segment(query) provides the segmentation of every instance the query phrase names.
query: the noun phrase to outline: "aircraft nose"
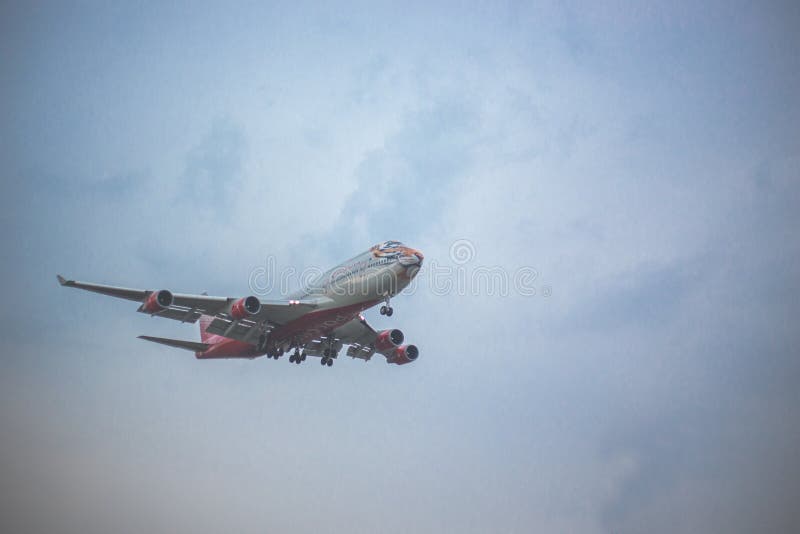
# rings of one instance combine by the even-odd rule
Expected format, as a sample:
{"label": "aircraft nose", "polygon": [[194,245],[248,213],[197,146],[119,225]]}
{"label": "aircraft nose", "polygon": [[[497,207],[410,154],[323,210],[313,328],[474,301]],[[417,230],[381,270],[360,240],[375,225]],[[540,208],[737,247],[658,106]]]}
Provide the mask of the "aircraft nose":
{"label": "aircraft nose", "polygon": [[407,268],[415,267],[415,273],[422,264],[424,257],[422,253],[415,249],[408,247],[406,247],[399,259],[400,264]]}

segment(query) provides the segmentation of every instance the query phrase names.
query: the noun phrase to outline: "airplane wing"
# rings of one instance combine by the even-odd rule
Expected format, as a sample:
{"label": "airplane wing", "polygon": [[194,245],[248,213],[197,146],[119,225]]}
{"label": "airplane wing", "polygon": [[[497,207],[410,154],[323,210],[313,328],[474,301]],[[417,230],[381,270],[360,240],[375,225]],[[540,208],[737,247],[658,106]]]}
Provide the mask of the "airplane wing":
{"label": "airplane wing", "polygon": [[262,300],[255,297],[222,297],[205,295],[172,293],[166,290],[146,290],[68,280],[58,274],[57,278],[61,286],[71,287],[141,303],[137,311],[154,316],[163,317],[183,322],[194,323],[203,315],[214,316],[213,320],[205,331],[250,343],[255,343],[261,333],[299,317],[308,311],[318,307],[329,300],[325,297],[303,300]]}
{"label": "airplane wing", "polygon": [[351,345],[367,346],[373,344],[377,338],[378,332],[368,324],[363,316],[359,315],[358,317],[336,329],[333,334],[345,344]]}
{"label": "airplane wing", "polygon": [[346,354],[353,358],[358,358],[367,361],[377,352],[386,357],[388,363],[405,364],[417,359],[418,351],[416,347],[402,345],[404,336],[401,331],[396,329],[377,331],[369,325],[363,316],[360,315],[351,321],[334,330],[332,335],[344,345],[349,345]]}

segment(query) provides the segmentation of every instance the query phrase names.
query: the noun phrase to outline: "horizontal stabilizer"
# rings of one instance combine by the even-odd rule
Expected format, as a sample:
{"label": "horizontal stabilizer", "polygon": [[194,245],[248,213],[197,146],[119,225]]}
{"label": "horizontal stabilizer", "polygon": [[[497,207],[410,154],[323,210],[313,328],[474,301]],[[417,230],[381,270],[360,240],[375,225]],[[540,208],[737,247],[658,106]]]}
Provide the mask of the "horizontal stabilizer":
{"label": "horizontal stabilizer", "polygon": [[157,343],[173,347],[180,348],[197,352],[204,352],[212,346],[205,343],[172,339],[140,335],[138,338]]}

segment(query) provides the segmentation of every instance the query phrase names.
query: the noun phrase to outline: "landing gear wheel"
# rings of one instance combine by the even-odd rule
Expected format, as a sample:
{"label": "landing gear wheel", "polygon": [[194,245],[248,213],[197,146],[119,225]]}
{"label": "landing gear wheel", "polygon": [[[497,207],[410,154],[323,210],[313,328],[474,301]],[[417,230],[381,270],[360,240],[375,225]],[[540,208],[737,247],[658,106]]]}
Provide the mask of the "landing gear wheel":
{"label": "landing gear wheel", "polygon": [[296,360],[295,355],[291,355],[289,359],[290,363],[295,363]]}
{"label": "landing gear wheel", "polygon": [[327,365],[328,361],[329,361],[327,357],[323,357],[320,361],[322,366],[323,366]]}
{"label": "landing gear wheel", "polygon": [[327,366],[330,367],[333,365],[333,359],[328,359],[327,362]]}
{"label": "landing gear wheel", "polygon": [[391,317],[393,313],[393,308],[391,307],[387,307],[385,315],[388,317]]}
{"label": "landing gear wheel", "polygon": [[386,315],[387,313],[387,306],[383,305],[380,309],[380,314],[382,315]]}

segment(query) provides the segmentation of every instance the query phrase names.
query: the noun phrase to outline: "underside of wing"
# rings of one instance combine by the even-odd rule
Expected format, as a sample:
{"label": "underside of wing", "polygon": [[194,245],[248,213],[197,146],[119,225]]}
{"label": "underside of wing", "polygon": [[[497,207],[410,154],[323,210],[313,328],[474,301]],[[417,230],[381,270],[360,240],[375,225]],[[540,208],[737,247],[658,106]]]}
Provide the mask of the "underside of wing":
{"label": "underside of wing", "polygon": [[340,340],[344,344],[349,345],[346,354],[351,357],[365,360],[369,360],[375,352],[374,346],[378,333],[368,324],[363,316],[359,316],[334,331],[333,335]]}
{"label": "underside of wing", "polygon": [[336,330],[332,333],[342,344],[349,345],[346,354],[351,357],[369,360],[376,352],[381,354],[387,359],[387,363],[405,364],[414,361],[419,353],[417,347],[413,345],[402,345],[405,337],[400,330],[396,329],[377,331],[368,324],[363,316],[359,316]]}
{"label": "underside of wing", "polygon": [[58,274],[57,278],[61,286],[80,289],[118,298],[139,302],[141,305],[137,311],[153,315],[157,315],[186,322],[194,322],[203,313],[212,315],[227,307],[230,299],[223,297],[214,297],[203,295],[174,294],[167,290],[151,290],[139,289],[69,280]]}
{"label": "underside of wing", "polygon": [[261,335],[280,325],[287,323],[320,306],[331,301],[324,297],[301,300],[261,300],[254,296],[240,298],[211,296],[204,294],[187,294],[173,293],[167,290],[146,290],[69,280],[58,274],[58,281],[61,286],[76,288],[118,298],[139,302],[138,312],[194,324],[203,315],[214,317],[206,329],[206,332],[249,343],[256,343]]}
{"label": "underside of wing", "polygon": [[57,275],[58,282],[61,286],[72,287],[124,299],[142,302],[151,292],[146,290],[134,289],[122,287],[88,283],[65,279],[62,275]]}

